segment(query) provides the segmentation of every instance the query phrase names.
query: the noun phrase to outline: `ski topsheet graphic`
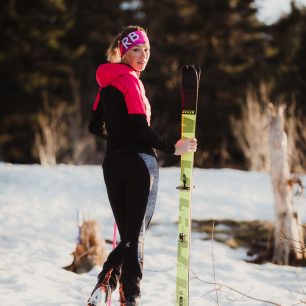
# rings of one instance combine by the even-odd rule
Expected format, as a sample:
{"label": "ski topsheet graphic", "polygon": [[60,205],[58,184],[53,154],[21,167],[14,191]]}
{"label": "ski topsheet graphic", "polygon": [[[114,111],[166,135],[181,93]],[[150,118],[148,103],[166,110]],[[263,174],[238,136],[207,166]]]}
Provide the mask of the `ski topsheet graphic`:
{"label": "ski topsheet graphic", "polygon": [[[178,242],[177,265],[176,296],[176,306],[185,306],[189,305],[189,259],[191,230],[191,195],[193,187],[192,182],[192,177],[194,157],[194,153],[187,153],[181,156],[181,165],[180,186],[176,188],[180,190],[179,216],[178,229]],[[195,137],[196,118],[197,110],[198,92],[201,69],[199,65],[186,65],[182,67],[182,103],[181,136],[182,139],[191,138]]]}

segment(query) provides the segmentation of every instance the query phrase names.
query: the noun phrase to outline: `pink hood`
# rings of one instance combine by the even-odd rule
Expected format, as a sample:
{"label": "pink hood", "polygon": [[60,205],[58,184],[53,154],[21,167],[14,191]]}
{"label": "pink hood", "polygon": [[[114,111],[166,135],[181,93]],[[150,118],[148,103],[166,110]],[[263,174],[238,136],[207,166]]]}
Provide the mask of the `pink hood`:
{"label": "pink hood", "polygon": [[106,87],[113,83],[114,80],[118,77],[125,74],[129,74],[133,75],[138,78],[139,74],[133,69],[127,65],[123,64],[120,64],[108,63],[106,64],[102,64],[97,68],[96,75],[96,79],[100,87]]}
{"label": "pink hood", "polygon": [[94,112],[97,108],[100,100],[100,91],[104,88],[108,86],[112,86],[119,90],[123,95],[126,103],[128,114],[143,114],[146,116],[148,124],[150,123],[150,115],[151,117],[150,105],[148,99],[146,98],[144,86],[139,78],[140,72],[136,71],[128,65],[122,64],[107,63],[101,65],[97,68],[96,77],[98,83],[100,87],[93,106]]}

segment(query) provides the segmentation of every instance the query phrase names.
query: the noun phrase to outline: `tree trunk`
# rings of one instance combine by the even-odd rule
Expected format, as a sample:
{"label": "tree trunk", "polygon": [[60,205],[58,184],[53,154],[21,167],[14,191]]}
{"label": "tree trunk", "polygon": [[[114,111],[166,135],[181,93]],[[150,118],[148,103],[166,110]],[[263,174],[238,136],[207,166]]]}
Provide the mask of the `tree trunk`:
{"label": "tree trunk", "polygon": [[283,264],[287,265],[300,260],[304,258],[304,243],[302,229],[299,223],[298,213],[293,200],[292,187],[287,157],[287,136],[284,129],[284,108],[281,106],[276,109],[275,107],[271,105],[270,132],[271,171],[271,175],[274,195],[275,209],[276,214],[274,240],[274,249],[273,262],[277,264]]}

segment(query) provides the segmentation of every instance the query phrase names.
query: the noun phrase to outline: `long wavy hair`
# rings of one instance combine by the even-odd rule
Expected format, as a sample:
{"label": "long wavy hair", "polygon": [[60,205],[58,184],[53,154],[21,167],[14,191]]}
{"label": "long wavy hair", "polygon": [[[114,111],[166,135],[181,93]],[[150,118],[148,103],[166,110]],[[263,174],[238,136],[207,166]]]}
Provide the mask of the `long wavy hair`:
{"label": "long wavy hair", "polygon": [[125,37],[130,33],[136,31],[141,31],[146,32],[142,27],[138,26],[129,26],[125,28],[122,31],[116,35],[113,41],[109,47],[106,53],[107,61],[111,62],[112,63],[119,63],[121,60],[120,48],[120,44],[121,40]]}

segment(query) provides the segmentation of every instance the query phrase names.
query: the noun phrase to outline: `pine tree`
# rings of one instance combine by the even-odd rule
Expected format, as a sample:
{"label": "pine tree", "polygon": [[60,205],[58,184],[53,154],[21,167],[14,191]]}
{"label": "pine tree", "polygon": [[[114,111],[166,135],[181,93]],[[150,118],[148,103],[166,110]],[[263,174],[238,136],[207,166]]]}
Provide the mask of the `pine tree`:
{"label": "pine tree", "polygon": [[[13,162],[22,162],[37,161],[37,157],[33,154],[34,126],[36,125],[38,112],[43,111],[43,97],[47,97],[51,108],[63,103],[69,108],[79,109],[74,121],[82,123],[83,114],[88,115],[93,98],[97,89],[95,85],[95,70],[98,64],[105,61],[105,51],[112,38],[111,35],[119,29],[125,22],[125,13],[120,7],[121,1],[109,3],[101,1],[85,1],[79,2],[67,0],[54,1],[50,0],[19,1],[3,0],[0,5],[1,9],[1,46],[0,67],[3,90],[1,94],[1,130],[3,135],[0,139],[0,145],[2,149],[3,159]],[[72,155],[71,148],[67,147],[62,157]]]}
{"label": "pine tree", "polygon": [[257,19],[255,6],[253,0],[233,0],[205,1],[197,0],[191,1],[181,0],[177,1],[169,0],[157,3],[150,1],[142,1],[138,11],[142,12],[140,21],[147,27],[152,38],[152,50],[150,72],[149,82],[153,83],[151,90],[155,105],[154,109],[160,125],[160,118],[164,118],[168,107],[174,111],[164,120],[179,130],[178,117],[174,118],[175,114],[179,112],[179,87],[178,70],[184,64],[192,63],[201,64],[203,71],[203,79],[200,86],[199,117],[197,135],[200,146],[195,158],[196,166],[227,166],[234,163],[236,158],[241,162],[241,155],[234,141],[233,134],[230,129],[229,114],[239,116],[239,110],[245,99],[245,90],[250,83],[255,86],[269,76],[267,63],[273,54],[265,28]]}

